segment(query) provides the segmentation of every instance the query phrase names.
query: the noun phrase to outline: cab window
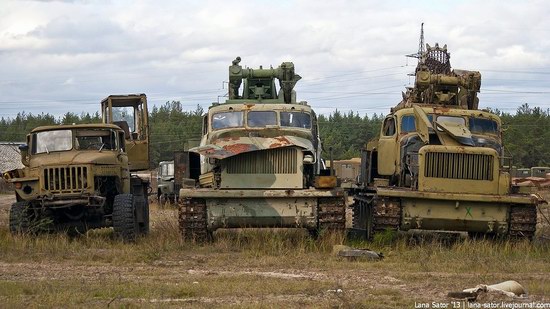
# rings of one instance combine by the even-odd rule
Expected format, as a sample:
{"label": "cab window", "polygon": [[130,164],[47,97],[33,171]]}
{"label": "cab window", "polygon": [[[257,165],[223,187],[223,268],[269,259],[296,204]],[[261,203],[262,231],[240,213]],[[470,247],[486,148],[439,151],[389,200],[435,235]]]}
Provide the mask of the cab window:
{"label": "cab window", "polygon": [[[401,118],[401,133],[417,132],[416,131],[415,120],[415,116],[413,115],[406,115]],[[433,119],[433,115],[429,114],[427,116],[430,122],[431,123]]]}
{"label": "cab window", "polygon": [[386,136],[392,136],[394,135],[396,130],[395,126],[395,122],[394,118],[386,118],[383,125],[383,135]]}
{"label": "cab window", "polygon": [[437,122],[444,123],[452,123],[465,125],[465,121],[464,118],[457,116],[438,116],[437,118]]}
{"label": "cab window", "polygon": [[240,112],[225,112],[217,113],[212,116],[212,127],[214,130],[219,129],[237,127],[243,127],[243,112],[239,111]]}
{"label": "cab window", "polygon": [[102,130],[92,129],[81,129],[76,131],[75,149],[84,150],[116,150],[116,135],[115,131],[100,129]]}
{"label": "cab window", "polygon": [[[438,116],[436,120],[439,123],[448,123],[465,125],[465,119],[459,116]],[[443,131],[442,129],[438,127],[437,130],[439,131]]]}
{"label": "cab window", "polygon": [[310,129],[311,127],[311,118],[310,114],[302,112],[280,112],[280,118],[281,126],[284,127],[293,127]]}
{"label": "cab window", "polygon": [[129,131],[130,132],[136,132],[136,119],[135,114],[134,107],[130,106],[125,106],[123,107],[113,107],[112,109],[113,117],[113,121],[116,122],[124,122],[128,125]]}
{"label": "cab window", "polygon": [[247,126],[250,127],[264,127],[268,125],[277,125],[276,112],[272,111],[250,111],[247,115]]}
{"label": "cab window", "polygon": [[472,133],[485,134],[493,134],[497,135],[498,133],[498,123],[490,119],[484,118],[470,118],[469,121],[469,128]]}
{"label": "cab window", "polygon": [[415,124],[415,117],[412,115],[405,115],[407,116],[403,116],[401,120],[401,132],[404,133],[412,132],[416,131]]}

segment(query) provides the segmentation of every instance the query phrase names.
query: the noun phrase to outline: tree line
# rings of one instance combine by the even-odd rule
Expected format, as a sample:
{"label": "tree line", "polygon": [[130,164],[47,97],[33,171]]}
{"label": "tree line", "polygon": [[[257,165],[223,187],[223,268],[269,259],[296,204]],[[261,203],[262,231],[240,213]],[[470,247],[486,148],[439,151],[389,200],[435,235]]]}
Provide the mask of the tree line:
{"label": "tree line", "polygon": [[[531,107],[527,104],[523,104],[513,113],[508,113],[495,109],[490,111],[501,117],[503,124],[505,152],[506,156],[511,157],[513,165],[520,167],[545,166],[550,165],[550,137],[550,112],[539,107]],[[189,140],[197,140],[201,138],[202,116],[205,112],[202,107],[198,106],[193,110],[184,110],[180,101],[171,101],[152,109],[149,116],[150,130],[151,156],[152,164],[157,165],[159,161],[172,159],[174,150],[183,150]],[[345,113],[337,110],[329,115],[318,115],[318,123],[326,158],[328,158],[328,150],[331,146],[334,159],[347,159],[360,156],[360,152],[367,142],[377,136],[384,116],[375,114],[362,116],[352,111]],[[59,118],[47,113],[35,114],[22,112],[13,118],[0,118],[0,141],[9,142],[24,142],[28,133],[36,126],[62,124],[96,123],[101,122],[101,116],[98,112],[77,114],[68,112]]]}

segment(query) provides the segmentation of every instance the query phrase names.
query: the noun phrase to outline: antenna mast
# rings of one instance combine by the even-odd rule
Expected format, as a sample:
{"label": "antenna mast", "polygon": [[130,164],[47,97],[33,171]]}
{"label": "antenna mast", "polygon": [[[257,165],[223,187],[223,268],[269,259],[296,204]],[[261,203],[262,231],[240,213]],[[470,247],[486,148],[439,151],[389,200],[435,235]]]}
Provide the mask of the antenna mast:
{"label": "antenna mast", "polygon": [[405,55],[408,57],[410,57],[420,59],[421,57],[425,52],[424,33],[423,27],[424,23],[421,23],[421,28],[419,44],[418,52],[414,54]]}

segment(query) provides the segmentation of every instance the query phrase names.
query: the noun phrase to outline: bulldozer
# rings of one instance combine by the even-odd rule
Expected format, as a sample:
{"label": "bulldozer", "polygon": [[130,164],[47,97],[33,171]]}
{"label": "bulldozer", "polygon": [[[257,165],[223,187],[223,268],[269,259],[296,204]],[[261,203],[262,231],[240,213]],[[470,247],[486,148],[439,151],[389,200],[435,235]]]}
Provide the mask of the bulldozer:
{"label": "bulldozer", "polygon": [[537,220],[537,205],[544,202],[537,194],[521,194],[517,187],[512,186],[509,168],[504,162],[511,159],[505,156],[501,118],[489,111],[479,109],[479,93],[481,85],[481,75],[478,71],[452,70],[450,63],[450,54],[445,46],[421,44],[415,75],[415,84],[402,94],[402,101],[393,108],[383,121],[379,136],[367,144],[362,154],[360,187],[354,193],[352,232],[362,237],[372,238],[374,234],[387,230],[396,231],[422,230],[439,231],[460,231],[479,236],[508,236],[532,239],[535,233]]}
{"label": "bulldozer", "polygon": [[[243,68],[240,64],[241,58],[237,57],[229,68],[229,80],[228,99],[225,103],[213,103],[203,119],[202,139],[199,146],[190,149],[186,156],[180,153],[175,160],[176,175],[180,174],[190,176],[183,182],[177,175],[176,182],[183,184],[179,194],[179,229],[184,240],[201,242],[211,239],[214,231],[221,228],[305,228],[313,235],[324,229],[341,231],[345,230],[345,216],[344,191],[337,186],[336,177],[325,166],[321,156],[321,144],[316,115],[307,102],[297,101],[294,86],[302,78],[296,73],[292,62],[284,62],[276,68],[260,69]],[[279,90],[275,87],[279,80]]]}
{"label": "bulldozer", "polygon": [[9,231],[14,234],[35,234],[43,232],[65,231],[71,234],[85,233],[88,229],[108,227],[112,226],[116,235],[126,241],[134,241],[138,236],[147,234],[149,230],[149,210],[147,196],[149,188],[149,181],[137,176],[134,172],[149,168],[147,99],[143,93],[134,95],[117,95],[109,96],[101,102],[103,123],[44,126],[35,128],[27,135],[26,144],[20,146],[21,158],[24,168],[7,172],[4,177],[15,186],[16,201],[11,207],[9,219]]}

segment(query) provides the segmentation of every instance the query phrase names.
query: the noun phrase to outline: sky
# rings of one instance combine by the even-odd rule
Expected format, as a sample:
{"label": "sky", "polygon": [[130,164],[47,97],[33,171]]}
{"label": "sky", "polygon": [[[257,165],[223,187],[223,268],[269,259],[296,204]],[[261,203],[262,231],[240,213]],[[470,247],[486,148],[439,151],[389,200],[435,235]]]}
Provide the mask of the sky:
{"label": "sky", "polygon": [[89,0],[43,1],[0,0],[0,117],[14,117],[18,112],[49,113],[58,116],[68,113],[97,112],[101,99],[111,94],[146,93],[150,104],[158,106],[168,101],[179,100],[186,109],[194,110],[198,104],[206,109],[211,103],[225,100],[228,65],[239,55],[242,59],[241,65],[253,68],[275,66],[291,60],[302,79],[296,86],[298,100],[305,100],[319,113],[328,114],[337,109],[344,112],[353,111],[362,115],[385,114],[401,100],[401,91],[415,82],[409,74],[414,71],[417,59],[404,57],[416,52],[419,44],[420,24],[424,21],[425,41],[430,44],[448,44],[453,69],[479,70],[483,76],[479,105],[513,113],[523,103],[550,109],[550,18],[550,1],[504,1],[500,0],[430,1],[262,0],[140,1]]}

